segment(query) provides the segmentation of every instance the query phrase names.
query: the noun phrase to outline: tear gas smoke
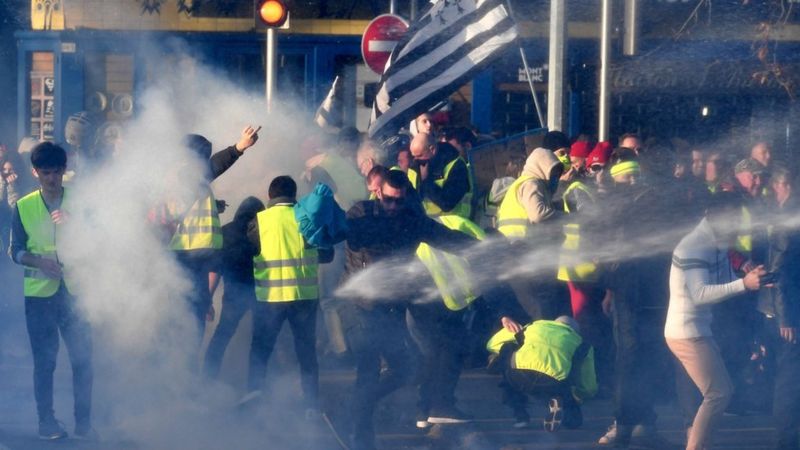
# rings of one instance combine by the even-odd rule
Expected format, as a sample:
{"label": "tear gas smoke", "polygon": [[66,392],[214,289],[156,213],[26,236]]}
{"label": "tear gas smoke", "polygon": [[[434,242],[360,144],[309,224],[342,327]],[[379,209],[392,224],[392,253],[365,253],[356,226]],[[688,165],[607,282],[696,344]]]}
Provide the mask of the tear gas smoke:
{"label": "tear gas smoke", "polygon": [[[72,215],[59,244],[60,258],[70,270],[67,275],[82,307],[95,329],[95,412],[95,420],[101,432],[135,442],[142,448],[255,448],[265,441],[263,422],[273,409],[243,418],[232,411],[239,394],[221,384],[201,383],[197,370],[198,331],[185,300],[191,284],[167,248],[168,241],[147,220],[149,210],[177,198],[189,206],[194,200],[193,188],[202,182],[206,164],[181,146],[181,139],[188,133],[204,134],[213,144],[214,151],[236,143],[245,125],[263,126],[259,139],[213,187],[216,195],[232,205],[230,217],[239,201],[252,194],[265,199],[268,183],[276,174],[298,174],[303,165],[292,142],[311,124],[291,106],[278,106],[278,111],[267,117],[262,100],[205,68],[191,57],[181,55],[175,65],[155,74],[158,81],[141,95],[139,116],[127,125],[113,156],[94,170],[81,173],[71,189]],[[279,379],[271,383],[276,394],[269,402],[277,412],[291,402],[297,389],[295,379]],[[280,435],[297,435],[280,448],[314,448],[294,424],[272,420],[282,426],[271,439],[280,441]],[[308,424],[301,425],[308,435]]]}

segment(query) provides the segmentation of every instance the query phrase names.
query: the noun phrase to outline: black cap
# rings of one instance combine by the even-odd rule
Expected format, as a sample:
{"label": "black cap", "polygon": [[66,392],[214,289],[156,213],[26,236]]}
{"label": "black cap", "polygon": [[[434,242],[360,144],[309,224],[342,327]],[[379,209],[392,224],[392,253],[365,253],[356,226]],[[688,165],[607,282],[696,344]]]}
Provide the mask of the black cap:
{"label": "black cap", "polygon": [[559,131],[549,131],[544,137],[542,144],[543,148],[553,151],[557,150],[561,148],[570,148],[571,143],[569,139],[563,132]]}

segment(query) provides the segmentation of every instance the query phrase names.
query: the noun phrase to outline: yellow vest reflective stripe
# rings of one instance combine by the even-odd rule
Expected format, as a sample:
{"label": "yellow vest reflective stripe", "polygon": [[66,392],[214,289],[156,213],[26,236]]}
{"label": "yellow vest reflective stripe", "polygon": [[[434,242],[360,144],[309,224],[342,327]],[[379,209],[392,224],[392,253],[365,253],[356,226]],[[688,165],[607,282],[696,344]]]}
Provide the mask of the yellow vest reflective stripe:
{"label": "yellow vest reflective stripe", "polygon": [[[563,281],[584,281],[589,282],[598,280],[596,264],[589,262],[584,262],[579,260],[580,241],[580,226],[576,223],[568,223],[563,226],[563,232],[565,237],[560,254],[560,264],[556,279]],[[593,195],[590,189],[583,183],[579,181],[575,181],[566,189],[563,195],[563,201],[564,211],[570,214],[570,209],[567,201],[568,195],[577,189],[583,191],[593,200]]]}
{"label": "yellow vest reflective stripe", "polygon": [[[54,224],[45,204],[40,189],[25,196],[18,200],[17,206],[21,221],[27,235],[26,251],[37,256],[55,261],[57,260],[57,235],[60,227]],[[61,283],[61,278],[50,278],[43,272],[35,268],[26,266],[24,270],[24,296],[29,297],[50,297],[56,293]],[[66,187],[64,190],[61,207],[62,211],[68,209],[67,203],[68,199]]]}
{"label": "yellow vest reflective stripe", "polygon": [[518,188],[525,182],[534,178],[532,175],[518,177],[509,187],[497,212],[497,228],[500,233],[509,238],[521,238],[531,235],[532,225],[529,220],[527,212],[518,199]]}
{"label": "yellow vest reflective stripe", "polygon": [[746,206],[742,206],[742,210],[740,228],[740,232],[736,239],[735,249],[740,252],[748,256],[752,253],[752,217],[750,211]]}
{"label": "yellow vest reflective stripe", "polygon": [[209,249],[221,249],[223,242],[219,216],[214,195],[209,191],[209,195],[202,199],[198,200],[184,216],[173,236],[170,245],[171,250],[179,251]]}
{"label": "yellow vest reflective stripe", "polygon": [[[447,308],[453,311],[458,311],[467,307],[480,295],[473,285],[468,262],[463,258],[441,250],[436,249],[425,243],[421,243],[416,251],[417,256],[429,271]],[[437,218],[442,224],[453,230],[459,231],[481,240],[485,238],[485,232],[476,224],[467,219],[453,215],[445,215]]]}
{"label": "yellow vest reflective stripe", "polygon": [[[452,210],[445,212],[437,205],[425,197],[422,201],[426,214],[430,217],[437,217],[443,215],[455,215],[469,219],[471,211],[473,184],[470,176],[468,175],[468,190],[455,206]],[[438,187],[443,187],[449,177],[450,173],[455,165],[460,161],[466,163],[461,157],[457,157],[445,166],[442,177],[435,180],[434,182]],[[409,180],[414,188],[418,190],[418,184],[419,174],[413,169],[409,169],[407,173]],[[469,169],[467,166],[467,172],[469,173]]]}
{"label": "yellow vest reflective stripe", "polygon": [[363,177],[356,169],[352,163],[335,153],[331,152],[326,154],[324,159],[320,162],[319,166],[325,170],[334,182],[336,186],[334,197],[341,206],[346,211],[356,202],[366,199],[368,195]]}
{"label": "yellow vest reflective stripe", "polygon": [[294,215],[293,205],[275,205],[257,214],[261,253],[253,258],[254,268],[255,290],[258,301],[281,302],[318,299],[319,295],[318,282],[318,251],[314,248],[307,248]]}

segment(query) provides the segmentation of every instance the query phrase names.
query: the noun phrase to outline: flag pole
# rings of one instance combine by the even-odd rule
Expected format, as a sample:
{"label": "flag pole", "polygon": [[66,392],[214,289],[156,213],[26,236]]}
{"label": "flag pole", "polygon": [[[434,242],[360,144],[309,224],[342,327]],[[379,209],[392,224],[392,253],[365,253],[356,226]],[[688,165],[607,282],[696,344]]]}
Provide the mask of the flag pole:
{"label": "flag pole", "polygon": [[[525,51],[518,37],[517,38],[519,51],[526,77],[533,100],[537,115],[538,120],[542,128],[546,127],[543,114],[536,94],[532,78],[530,72]],[[510,18],[516,22],[510,0],[506,0]]]}

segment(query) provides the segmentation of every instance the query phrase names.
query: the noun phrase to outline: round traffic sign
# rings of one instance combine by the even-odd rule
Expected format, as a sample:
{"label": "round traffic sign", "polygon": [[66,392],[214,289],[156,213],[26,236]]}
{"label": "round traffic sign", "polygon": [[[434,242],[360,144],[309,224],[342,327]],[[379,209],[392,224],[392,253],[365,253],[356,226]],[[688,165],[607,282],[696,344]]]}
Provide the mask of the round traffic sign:
{"label": "round traffic sign", "polygon": [[371,21],[363,33],[361,47],[363,59],[369,68],[378,74],[382,74],[385,66],[396,44],[400,40],[407,30],[409,25],[404,19],[398,16],[390,14],[384,14],[377,17]]}

